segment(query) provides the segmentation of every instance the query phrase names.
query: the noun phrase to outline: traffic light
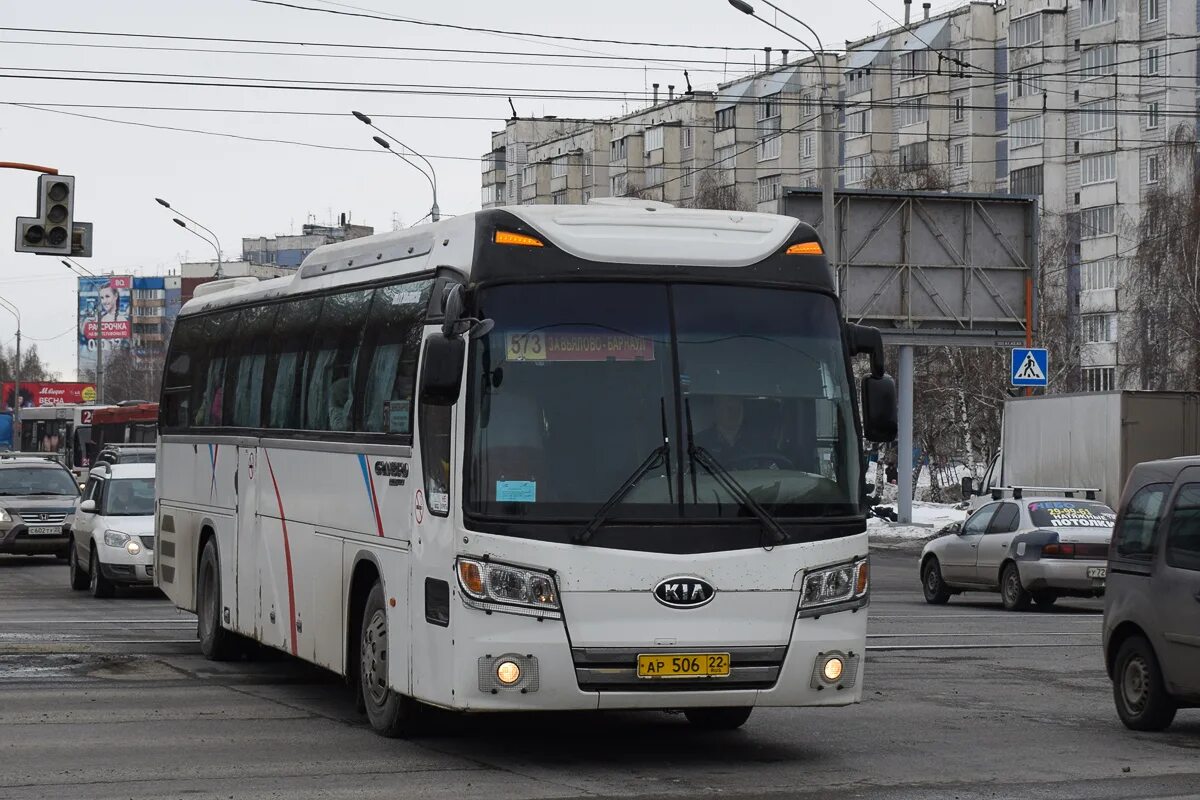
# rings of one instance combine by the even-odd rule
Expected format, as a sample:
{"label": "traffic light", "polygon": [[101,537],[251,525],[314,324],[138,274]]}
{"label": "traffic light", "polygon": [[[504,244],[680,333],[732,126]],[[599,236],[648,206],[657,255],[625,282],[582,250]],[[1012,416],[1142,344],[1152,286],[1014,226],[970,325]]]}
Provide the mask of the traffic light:
{"label": "traffic light", "polygon": [[48,255],[71,255],[74,230],[73,212],[74,208],[74,176],[44,174],[39,177],[37,211],[37,217],[18,217],[16,223],[16,251]]}

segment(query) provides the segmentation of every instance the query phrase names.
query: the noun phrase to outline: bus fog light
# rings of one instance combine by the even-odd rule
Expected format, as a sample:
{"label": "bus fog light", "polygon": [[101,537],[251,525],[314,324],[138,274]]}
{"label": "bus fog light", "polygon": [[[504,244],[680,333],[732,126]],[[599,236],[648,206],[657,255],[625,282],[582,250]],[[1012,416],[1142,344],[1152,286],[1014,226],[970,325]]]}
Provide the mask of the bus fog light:
{"label": "bus fog light", "polygon": [[844,667],[844,663],[840,657],[834,657],[827,660],[822,670],[822,674],[825,680],[830,683],[836,682],[842,675]]}
{"label": "bus fog light", "polygon": [[860,656],[852,653],[848,654],[836,651],[817,653],[810,683],[811,688],[820,690],[830,688],[835,688],[839,691],[851,688],[856,684]]}
{"label": "bus fog light", "polygon": [[502,684],[506,686],[511,686],[519,681],[521,674],[521,670],[518,664],[510,660],[506,660],[499,663],[496,669],[497,680]]}

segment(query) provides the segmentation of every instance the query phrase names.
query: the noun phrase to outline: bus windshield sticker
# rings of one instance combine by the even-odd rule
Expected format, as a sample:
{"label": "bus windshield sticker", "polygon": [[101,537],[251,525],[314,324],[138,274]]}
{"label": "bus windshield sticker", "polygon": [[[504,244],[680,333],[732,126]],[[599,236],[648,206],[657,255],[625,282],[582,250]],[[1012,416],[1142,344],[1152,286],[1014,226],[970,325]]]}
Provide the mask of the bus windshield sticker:
{"label": "bus windshield sticker", "polygon": [[392,300],[392,305],[406,305],[415,304],[421,302],[422,296],[422,292],[418,291],[403,291],[397,293]]}
{"label": "bus windshield sticker", "polygon": [[390,400],[384,402],[384,416],[385,432],[391,434],[406,434],[410,432],[410,400]]}
{"label": "bus windshield sticker", "polygon": [[508,481],[502,480],[496,482],[496,502],[513,502],[532,503],[536,502],[536,481]]}
{"label": "bus windshield sticker", "polygon": [[576,362],[607,361],[653,361],[655,357],[653,343],[650,339],[616,332],[573,332],[556,331],[523,333],[513,332],[506,334],[506,359],[510,361],[553,361]]}
{"label": "bus windshield sticker", "polygon": [[448,513],[449,507],[449,503],[448,494],[444,492],[431,492],[428,497],[428,502],[430,510],[436,513],[443,514]]}

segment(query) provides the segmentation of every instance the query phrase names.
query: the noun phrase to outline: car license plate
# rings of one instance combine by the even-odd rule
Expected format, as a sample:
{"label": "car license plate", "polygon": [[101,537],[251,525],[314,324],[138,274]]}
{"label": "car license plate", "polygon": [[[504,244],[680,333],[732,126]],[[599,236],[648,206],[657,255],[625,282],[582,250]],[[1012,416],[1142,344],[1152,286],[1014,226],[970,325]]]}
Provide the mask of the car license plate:
{"label": "car license plate", "polygon": [[1087,576],[1092,579],[1105,579],[1107,570],[1106,567],[1089,567],[1087,570]]}
{"label": "car license plate", "polygon": [[51,526],[34,526],[28,528],[28,534],[32,536],[51,536],[62,535],[62,531],[61,527]]}
{"label": "car license plate", "polygon": [[638,663],[637,674],[639,678],[661,678],[728,677],[730,673],[730,657],[728,653],[689,653],[685,654],[638,654]]}

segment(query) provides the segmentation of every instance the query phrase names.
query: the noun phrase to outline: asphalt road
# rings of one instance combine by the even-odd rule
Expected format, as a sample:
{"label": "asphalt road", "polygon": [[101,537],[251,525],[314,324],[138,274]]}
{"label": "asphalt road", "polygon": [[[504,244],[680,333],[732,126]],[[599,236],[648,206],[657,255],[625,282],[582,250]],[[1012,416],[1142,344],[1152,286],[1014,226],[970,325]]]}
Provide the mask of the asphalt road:
{"label": "asphalt road", "polygon": [[375,737],[334,677],[283,656],[263,661],[215,664],[199,656],[193,622],[151,591],[102,601],[68,590],[66,568],[53,560],[0,557],[0,798],[489,798],[649,798],[662,797],[1089,798],[1200,797],[1200,711],[1183,712],[1167,734],[1133,734],[1115,716],[1100,654],[1100,603],[1067,600],[1052,612],[1005,613],[994,595],[965,595],[935,609],[922,603],[912,553],[875,552],[865,702],[845,710],[757,710],[743,730],[719,735],[696,732],[679,716],[660,713],[571,714],[444,719],[434,734],[413,742]]}

